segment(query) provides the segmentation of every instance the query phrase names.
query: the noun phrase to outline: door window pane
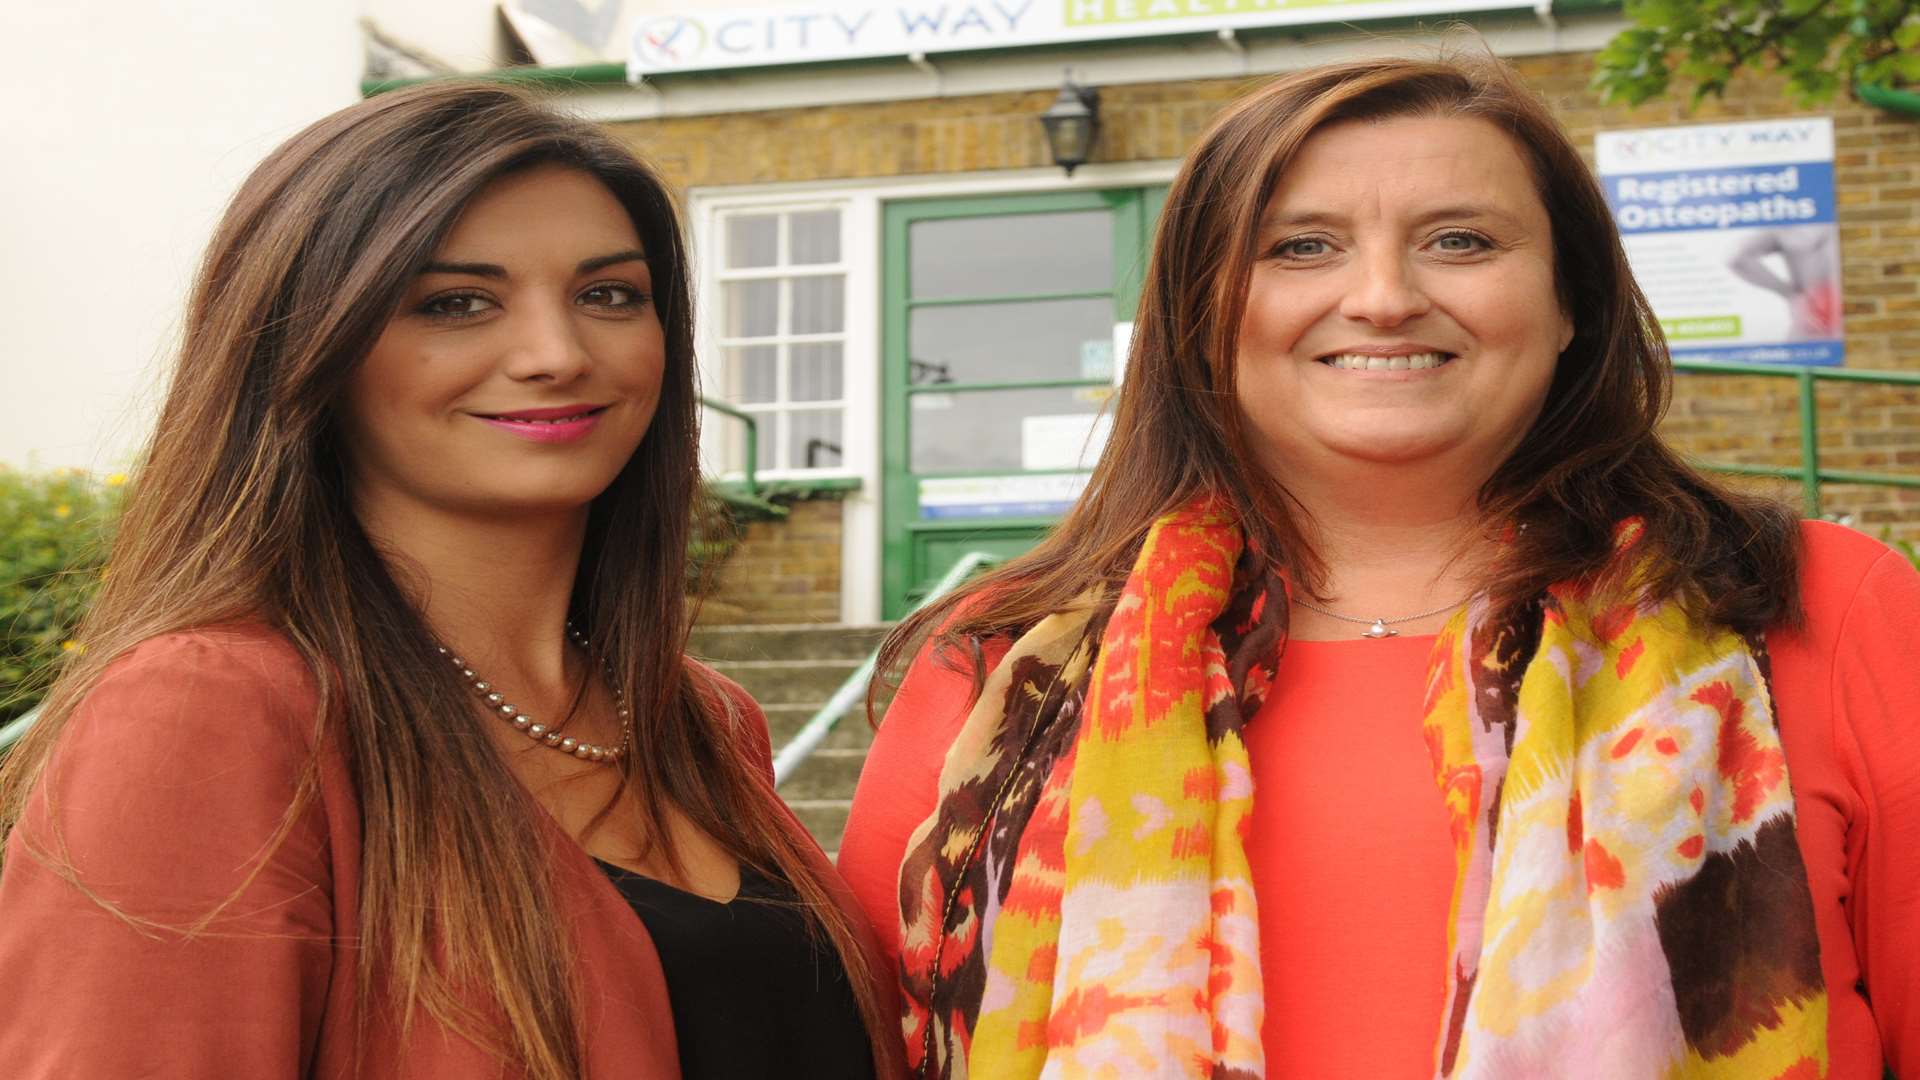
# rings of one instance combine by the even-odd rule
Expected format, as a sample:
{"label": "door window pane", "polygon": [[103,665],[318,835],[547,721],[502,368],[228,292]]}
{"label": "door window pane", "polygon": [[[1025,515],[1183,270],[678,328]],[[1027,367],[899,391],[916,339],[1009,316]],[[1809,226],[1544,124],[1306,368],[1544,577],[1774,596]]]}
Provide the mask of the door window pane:
{"label": "door window pane", "polygon": [[1024,380],[1098,378],[1111,371],[1112,301],[1100,299],[927,307],[913,309],[909,317],[910,385]]}
{"label": "door window pane", "polygon": [[1023,441],[1029,417],[1060,417],[1059,427],[1072,424],[1071,417],[1089,417],[1100,411],[1112,391],[1108,387],[988,391],[910,395],[908,399],[912,470],[916,472],[944,472],[1021,471],[1024,467]]}
{"label": "door window pane", "polygon": [[1114,257],[1112,215],[1102,210],[922,220],[908,227],[910,295],[916,299],[1000,296],[1102,291],[1112,287]]}

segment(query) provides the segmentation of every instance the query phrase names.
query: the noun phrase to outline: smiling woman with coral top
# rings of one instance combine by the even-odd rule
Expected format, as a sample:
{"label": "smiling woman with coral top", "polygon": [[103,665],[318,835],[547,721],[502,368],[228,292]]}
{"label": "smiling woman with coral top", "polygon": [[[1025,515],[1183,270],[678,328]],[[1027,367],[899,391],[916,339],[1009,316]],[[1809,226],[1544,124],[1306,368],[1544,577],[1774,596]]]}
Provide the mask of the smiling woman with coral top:
{"label": "smiling woman with coral top", "polygon": [[1188,157],[1165,200],[1110,439],[1083,498],[1038,548],[903,623],[882,656],[907,670],[875,739],[842,847],[841,864],[901,972],[909,1063],[921,1077],[1466,1078],[1869,1080],[1920,1065],[1920,576],[1885,545],[1716,485],[1680,461],[1655,434],[1671,380],[1668,356],[1593,176],[1545,106],[1499,63],[1377,59],[1289,75],[1227,109]]}
{"label": "smiling woman with coral top", "polygon": [[501,86],[444,84],[384,95],[322,120],[273,153],[245,183],[217,232],[191,303],[179,365],[119,530],[108,579],[83,628],[87,654],[60,676],[37,725],[0,774],[0,980],[34,1001],[0,1018],[0,1062],[14,1080],[66,1077],[524,1077],[536,1080],[892,1075],[892,993],[862,918],[822,855],[774,793],[765,721],[741,689],[685,657],[684,562],[699,471],[688,265],[669,194],[649,170],[599,130]]}

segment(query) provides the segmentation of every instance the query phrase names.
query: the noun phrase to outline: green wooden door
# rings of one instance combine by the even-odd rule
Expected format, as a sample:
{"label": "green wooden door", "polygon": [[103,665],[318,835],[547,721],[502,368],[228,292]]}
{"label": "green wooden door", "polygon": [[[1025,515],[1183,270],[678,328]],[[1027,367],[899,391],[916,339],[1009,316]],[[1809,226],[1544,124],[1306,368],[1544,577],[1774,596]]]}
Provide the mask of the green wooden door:
{"label": "green wooden door", "polygon": [[1137,302],[1150,228],[1166,189],[1133,189],[893,202],[885,208],[883,226],[883,615],[898,619],[965,551],[984,550],[1007,558],[1025,551],[1057,520],[1084,484],[1112,388],[1118,324],[1130,322]]}

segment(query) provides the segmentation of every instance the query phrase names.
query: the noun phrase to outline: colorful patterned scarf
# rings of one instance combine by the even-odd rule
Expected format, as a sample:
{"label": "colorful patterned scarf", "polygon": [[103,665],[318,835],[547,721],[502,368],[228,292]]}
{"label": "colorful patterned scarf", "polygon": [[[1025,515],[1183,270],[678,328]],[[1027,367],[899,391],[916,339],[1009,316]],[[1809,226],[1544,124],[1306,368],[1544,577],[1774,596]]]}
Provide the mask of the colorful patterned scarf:
{"label": "colorful patterned scarf", "polygon": [[[1437,1077],[1766,1078],[1809,1080],[1826,1075],[1825,1002],[1810,896],[1794,833],[1793,806],[1758,642],[1696,622],[1674,603],[1635,605],[1571,584],[1553,589],[1527,613],[1501,621],[1483,600],[1469,605],[1438,636],[1429,665],[1425,733],[1452,825],[1457,871],[1448,931],[1453,956],[1435,1061]],[[1089,1076],[1251,1078],[1265,1075],[1256,901],[1245,846],[1255,792],[1243,730],[1271,686],[1285,639],[1286,585],[1262,560],[1247,554],[1232,517],[1205,501],[1154,524],[1117,603],[1053,615],[1020,637],[993,671],[944,763],[936,812],[914,832],[900,876],[908,1057],[922,1077],[999,1079]],[[1616,558],[1628,559],[1639,529],[1622,528]]]}

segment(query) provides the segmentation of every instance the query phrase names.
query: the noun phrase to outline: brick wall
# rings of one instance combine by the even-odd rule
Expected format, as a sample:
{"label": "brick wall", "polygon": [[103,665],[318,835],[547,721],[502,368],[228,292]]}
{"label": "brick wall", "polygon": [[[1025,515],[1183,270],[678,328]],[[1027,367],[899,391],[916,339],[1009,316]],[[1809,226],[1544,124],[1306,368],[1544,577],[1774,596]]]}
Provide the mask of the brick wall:
{"label": "brick wall", "polygon": [[842,503],[836,498],[816,498],[789,502],[787,518],[751,521],[740,527],[738,545],[718,568],[702,602],[697,622],[708,625],[831,623],[840,621]]}
{"label": "brick wall", "polygon": [[[1036,117],[1053,99],[1050,91],[667,119],[614,125],[615,130],[681,188],[1035,167],[1050,164]],[[1835,118],[1848,366],[1920,371],[1920,122],[1849,101],[1837,101],[1827,111]],[[1680,381],[1665,432],[1686,453],[1742,463],[1796,465],[1801,456],[1791,380],[1689,376]],[[1602,106],[1588,88],[1590,56],[1566,54],[1516,60],[1527,80],[1549,99],[1575,140],[1589,155],[1596,130],[1798,115],[1776,79],[1748,78],[1736,82],[1724,101],[1710,101],[1689,116],[1673,101],[1630,110]],[[1096,161],[1176,159],[1190,147],[1219,107],[1259,81],[1239,79],[1102,87],[1103,130]],[[1920,391],[1840,385],[1821,390],[1821,460],[1833,468],[1920,472]],[[1920,493],[1832,486],[1825,507],[1871,530],[1920,540]],[[1771,485],[1791,495],[1796,484]]]}

